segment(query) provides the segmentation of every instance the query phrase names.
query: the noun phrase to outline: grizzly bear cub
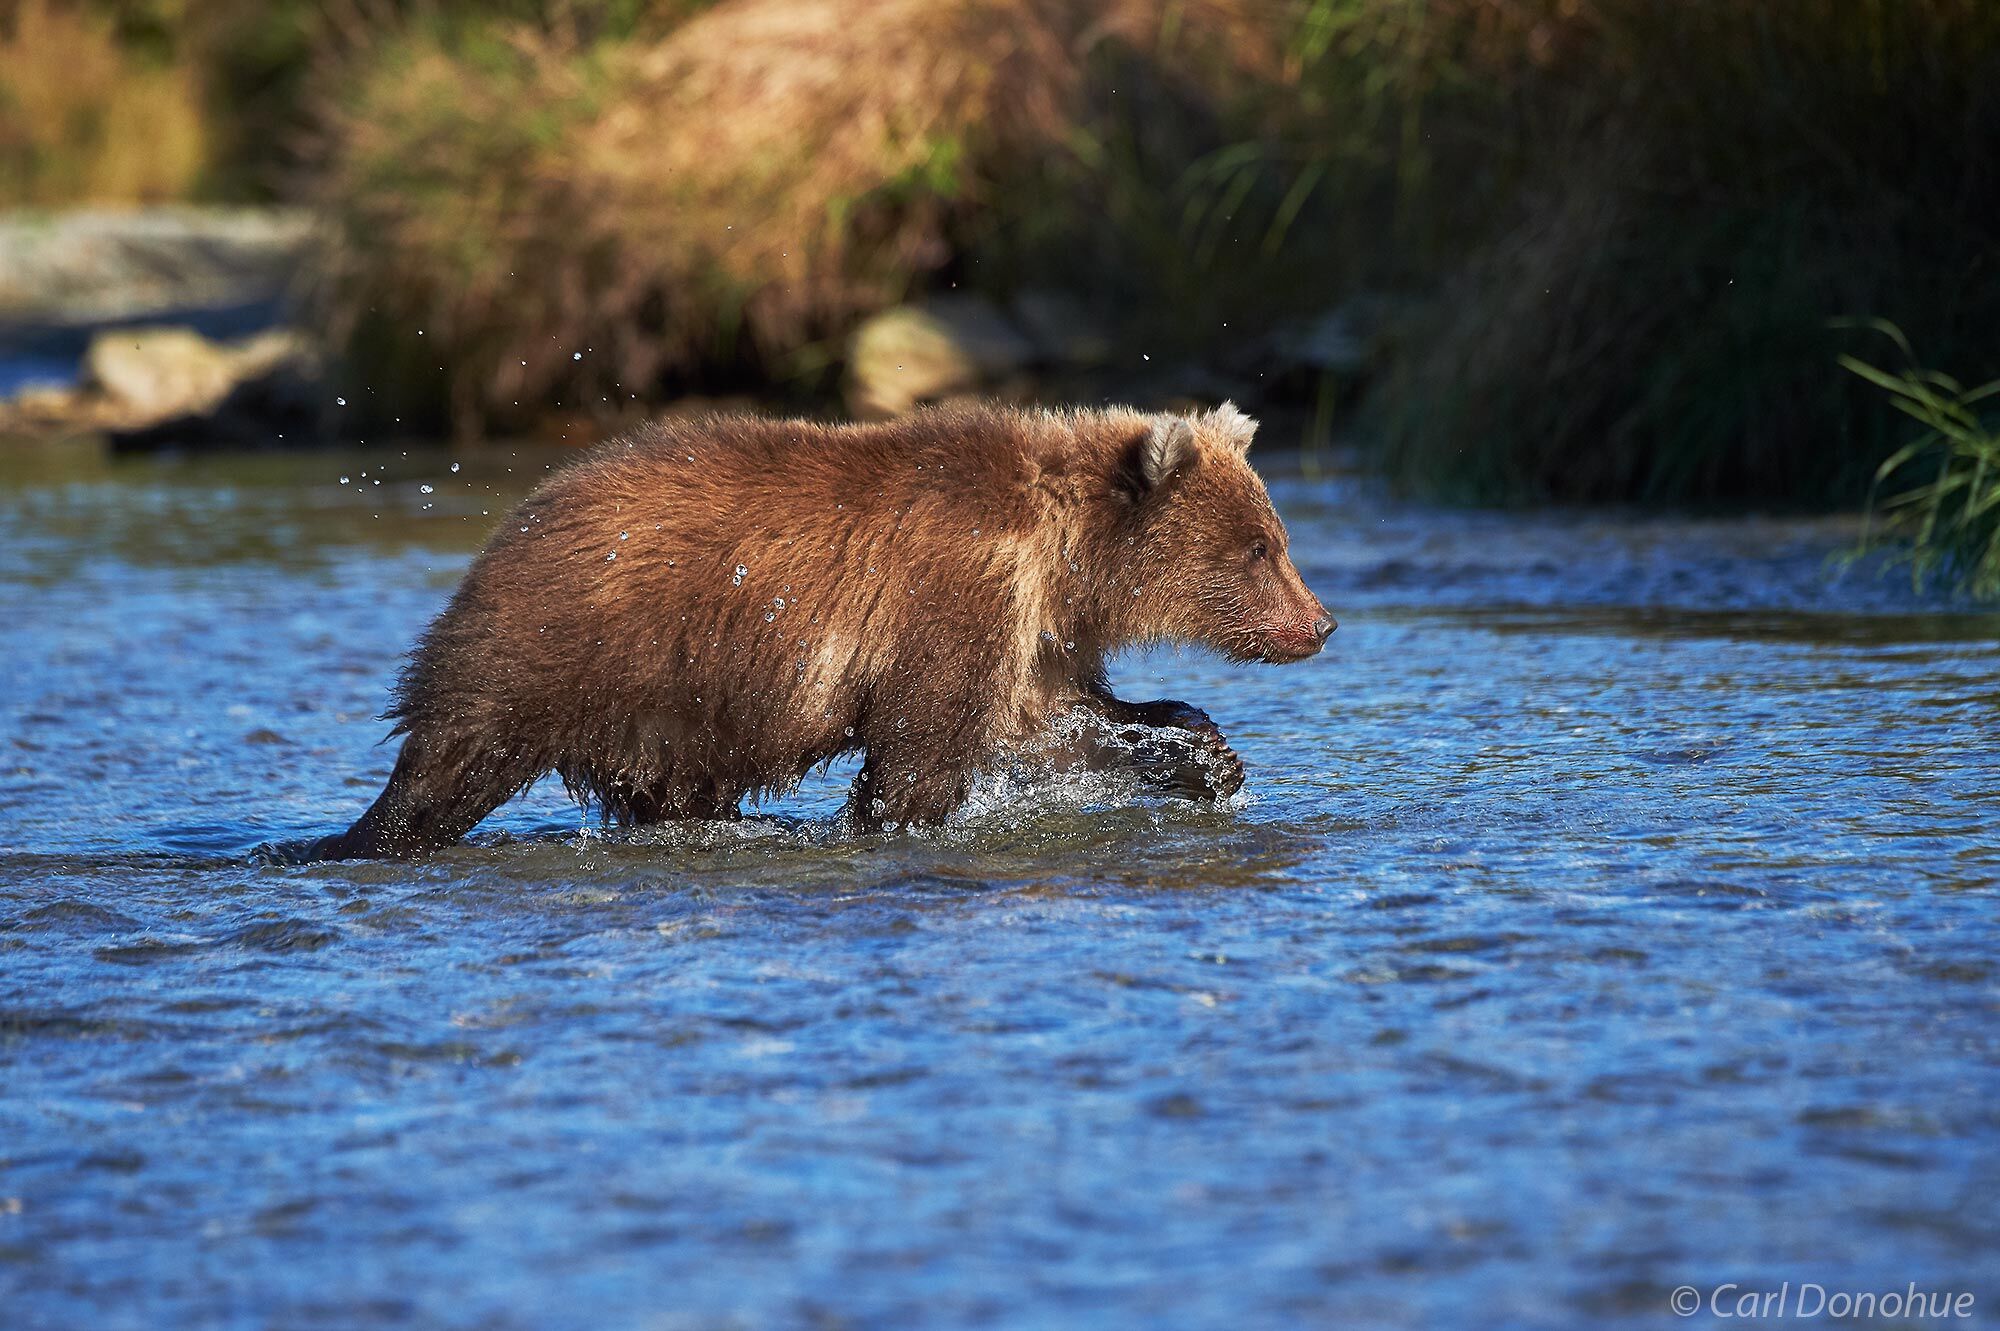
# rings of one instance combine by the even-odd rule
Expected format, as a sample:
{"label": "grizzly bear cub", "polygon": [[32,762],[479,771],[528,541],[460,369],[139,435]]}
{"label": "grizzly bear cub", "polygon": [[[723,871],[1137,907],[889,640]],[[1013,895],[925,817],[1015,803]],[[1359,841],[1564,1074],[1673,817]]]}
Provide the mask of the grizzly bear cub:
{"label": "grizzly bear cub", "polygon": [[1241,787],[1242,766],[1205,714],[1180,702],[1125,703],[1108,692],[1104,659],[1127,644],[1164,640],[1203,644],[1236,661],[1294,662],[1317,653],[1335,626],[1287,556],[1287,535],[1246,455],[1255,423],[1228,404],[1194,417],[1119,409],[1057,412],[980,406],[929,410],[889,424],[837,425],[737,417],[655,423],[603,444],[541,485],[495,533],[404,668],[389,715],[406,738],[385,791],[348,832],[309,845],[316,858],[415,857],[457,841],[495,808],[549,771],[623,823],[734,817],[744,796],[787,791],[814,767],[853,750],[865,755],[850,809],[862,826],[937,824],[965,800],[972,777],[1012,751],[1059,750],[1074,764],[1136,768],[1166,791],[1213,799]]}

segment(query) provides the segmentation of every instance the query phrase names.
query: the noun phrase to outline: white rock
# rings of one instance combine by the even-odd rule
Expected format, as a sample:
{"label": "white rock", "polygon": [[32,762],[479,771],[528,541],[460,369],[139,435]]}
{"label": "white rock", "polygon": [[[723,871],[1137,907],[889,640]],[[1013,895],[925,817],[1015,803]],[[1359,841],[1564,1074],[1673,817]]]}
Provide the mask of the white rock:
{"label": "white rock", "polygon": [[974,296],[943,298],[921,306],[898,307],[870,318],[856,332],[850,344],[846,393],[849,408],[857,417],[874,420],[899,415],[920,403],[971,390],[1019,370],[1034,358],[1034,345],[991,304]]}

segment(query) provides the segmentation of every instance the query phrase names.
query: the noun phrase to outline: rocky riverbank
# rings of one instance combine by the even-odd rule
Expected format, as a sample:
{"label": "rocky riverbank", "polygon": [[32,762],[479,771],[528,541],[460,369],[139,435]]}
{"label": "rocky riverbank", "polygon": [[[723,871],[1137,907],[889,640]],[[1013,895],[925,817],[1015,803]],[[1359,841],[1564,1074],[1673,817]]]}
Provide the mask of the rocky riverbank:
{"label": "rocky riverbank", "polygon": [[324,359],[313,337],[290,322],[319,232],[311,215],[297,210],[158,208],[0,215],[0,436],[106,435],[131,447],[197,441],[236,445],[259,443],[310,427]]}
{"label": "rocky riverbank", "polygon": [[[0,217],[0,438],[107,437],[116,449],[297,447],[336,440],[341,391],[366,394],[366,384],[338,387],[334,357],[297,314],[315,268],[319,229],[302,211],[171,209]],[[1120,346],[1115,333],[1078,300],[1058,290],[1040,288],[1001,299],[963,291],[884,310],[859,322],[838,349],[838,392],[816,409],[868,420],[897,415],[922,404],[970,395],[1053,402],[1117,399],[1161,407],[1235,399],[1257,409],[1324,406],[1347,398],[1370,371],[1389,319],[1386,306],[1360,303],[1246,339],[1227,356],[1197,363]],[[633,411],[674,408],[640,394],[632,397]],[[593,438],[610,424],[600,421],[564,437]]]}

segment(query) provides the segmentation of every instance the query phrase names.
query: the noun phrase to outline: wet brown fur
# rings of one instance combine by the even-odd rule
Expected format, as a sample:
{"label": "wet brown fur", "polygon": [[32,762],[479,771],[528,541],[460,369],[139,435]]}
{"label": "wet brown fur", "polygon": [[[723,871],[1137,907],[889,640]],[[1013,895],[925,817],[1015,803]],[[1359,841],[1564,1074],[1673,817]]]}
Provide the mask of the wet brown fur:
{"label": "wet brown fur", "polygon": [[970,779],[1010,745],[1034,741],[1064,711],[1081,706],[1115,722],[1146,721],[1221,736],[1193,708],[1119,703],[1105,688],[1105,657],[1130,644],[1159,639],[1203,643],[1237,660],[1291,660],[1316,652],[1331,624],[1285,554],[1285,533],[1245,455],[1253,423],[1230,407],[1188,418],[1117,409],[1053,413],[980,406],[930,410],[889,424],[836,425],[737,417],[655,423],[604,444],[542,484],[495,534],[407,663],[390,712],[406,739],[388,788],[354,828],[313,848],[323,857],[417,854],[457,840],[494,808],[550,770],[621,822],[733,816],[741,799],[787,791],[815,766],[856,749],[866,754],[853,805],[863,823],[936,823],[964,800]]}

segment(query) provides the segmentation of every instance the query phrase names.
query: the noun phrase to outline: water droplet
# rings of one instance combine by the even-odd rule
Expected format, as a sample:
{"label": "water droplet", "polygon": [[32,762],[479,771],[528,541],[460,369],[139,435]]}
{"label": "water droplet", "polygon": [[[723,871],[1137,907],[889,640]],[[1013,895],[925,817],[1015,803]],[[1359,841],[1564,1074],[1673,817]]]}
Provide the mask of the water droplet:
{"label": "water droplet", "polygon": [[420,486],[420,492],[424,494],[430,494],[434,492],[433,486],[429,484],[424,484]]}
{"label": "water droplet", "polygon": [[347,400],[343,397],[336,397],[336,404],[343,407],[347,405]]}
{"label": "water droplet", "polygon": [[607,553],[605,557],[607,563],[608,562],[615,561],[616,557],[616,551]]}
{"label": "water droplet", "polygon": [[740,586],[748,571],[747,566],[739,564],[735,567],[732,581],[732,585]]}
{"label": "water droplet", "polygon": [[846,726],[843,732],[845,737],[853,737],[855,733],[855,730],[853,726]]}
{"label": "water droplet", "polygon": [[455,474],[459,472],[461,468],[461,464],[457,462],[450,463],[450,471]]}
{"label": "water droplet", "polygon": [[340,477],[340,484],[345,485],[350,484],[350,478],[344,475]]}
{"label": "water droplet", "polygon": [[624,541],[629,539],[629,532],[621,531],[619,535],[619,540]]}
{"label": "water droplet", "polygon": [[776,616],[773,612],[767,611],[764,615],[764,621],[768,623],[773,622]]}
{"label": "water droplet", "polygon": [[575,352],[572,357],[573,361],[580,361],[582,356],[582,352]]}

